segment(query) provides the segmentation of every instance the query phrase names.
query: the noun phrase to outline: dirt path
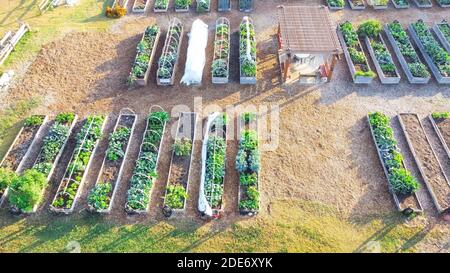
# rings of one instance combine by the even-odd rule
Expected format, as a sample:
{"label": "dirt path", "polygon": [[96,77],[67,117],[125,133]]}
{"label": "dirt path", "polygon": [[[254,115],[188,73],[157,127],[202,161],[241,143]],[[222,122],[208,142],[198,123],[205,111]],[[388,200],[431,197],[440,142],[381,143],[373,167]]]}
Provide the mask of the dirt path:
{"label": "dirt path", "polygon": [[426,133],[422,128],[419,120],[416,115],[410,114],[401,114],[399,116],[405,127],[406,133],[405,131],[406,136],[410,141],[413,149],[423,173],[431,188],[430,191],[434,194],[439,205],[444,210],[450,206],[450,187],[439,163],[438,159],[433,151],[432,144],[430,144],[427,138]]}

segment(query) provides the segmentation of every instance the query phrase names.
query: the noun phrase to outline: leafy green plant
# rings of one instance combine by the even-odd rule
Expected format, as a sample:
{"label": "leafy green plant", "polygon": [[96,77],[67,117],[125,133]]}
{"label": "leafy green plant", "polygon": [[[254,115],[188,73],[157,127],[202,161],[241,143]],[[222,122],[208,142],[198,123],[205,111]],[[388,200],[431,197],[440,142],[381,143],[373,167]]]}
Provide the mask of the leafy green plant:
{"label": "leafy green plant", "polygon": [[182,28],[183,30],[181,23],[175,21],[171,21],[169,29],[167,35],[173,37],[167,40],[165,46],[164,44],[163,53],[158,60],[158,64],[157,77],[160,79],[168,79],[172,78],[175,65],[178,58],[178,52],[179,44],[181,36]]}
{"label": "leafy green plant", "polygon": [[212,208],[219,207],[221,204],[223,192],[223,181],[225,173],[226,151],[226,142],[224,138],[219,136],[213,136],[208,139],[207,148],[205,180],[205,194],[208,202]]}
{"label": "leafy green plant", "polygon": [[191,140],[186,138],[184,138],[176,140],[172,147],[173,151],[174,151],[175,155],[180,156],[187,156],[191,153],[192,147],[192,142]]}
{"label": "leafy green plant", "polygon": [[450,117],[450,113],[448,112],[434,112],[433,114],[432,112],[432,117],[435,119],[446,119]]}
{"label": "leafy green plant", "polygon": [[11,183],[17,176],[17,174],[11,170],[6,168],[0,168],[0,196],[2,196],[4,192]]}
{"label": "leafy green plant", "polygon": [[156,0],[155,3],[154,9],[155,8],[157,10],[165,10],[167,9],[169,4],[169,0]]}
{"label": "leafy green plant", "polygon": [[60,113],[55,117],[55,121],[58,123],[65,124],[71,124],[75,117],[75,114],[71,112],[62,112],[64,113]]}
{"label": "leafy green plant", "polygon": [[22,212],[31,212],[34,206],[40,203],[42,196],[42,190],[46,187],[47,183],[46,177],[41,173],[35,170],[31,169],[26,171],[20,176],[15,176],[10,185],[9,189],[9,201],[12,208],[17,209]]}
{"label": "leafy green plant", "polygon": [[409,6],[409,4],[407,0],[393,0],[394,3],[398,6],[404,7]]}
{"label": "leafy green plant", "polygon": [[34,126],[39,126],[43,123],[44,117],[39,115],[33,115],[25,119],[24,125],[28,127],[29,126],[33,127]]}
{"label": "leafy green plant", "polygon": [[382,30],[382,25],[380,21],[371,19],[363,22],[359,25],[357,32],[358,35],[362,37],[368,37],[373,38],[378,36]]}
{"label": "leafy green plant", "polygon": [[411,194],[419,189],[419,184],[415,178],[406,170],[402,168],[395,168],[390,170],[389,176],[389,180],[394,191],[398,194],[407,195]]}
{"label": "leafy green plant", "polygon": [[178,9],[185,9],[190,8],[188,7],[192,4],[192,0],[175,0],[175,8]]}
{"label": "leafy green plant", "polygon": [[197,0],[197,12],[206,12],[210,10],[210,0]]}
{"label": "leafy green plant", "polygon": [[110,203],[110,194],[112,190],[112,187],[110,183],[99,183],[95,185],[95,186],[91,191],[88,197],[88,204],[97,211],[102,210],[104,210],[108,208]]}
{"label": "leafy green plant", "polygon": [[182,209],[184,206],[184,202],[188,197],[188,193],[187,195],[186,191],[182,185],[169,185],[167,188],[167,193],[165,197],[165,205],[166,205],[173,209]]}
{"label": "leafy green plant", "polygon": [[257,174],[255,173],[242,173],[240,176],[240,184],[244,186],[253,186],[257,185],[258,179]]}
{"label": "leafy green plant", "polygon": [[239,41],[240,45],[239,47],[240,57],[240,72],[241,76],[246,77],[256,77],[257,69],[256,43],[254,26],[252,22],[246,16],[240,25],[240,37]]}
{"label": "leafy green plant", "polygon": [[257,188],[253,186],[249,186],[251,187],[248,187],[246,192],[247,198],[243,200],[241,200],[239,204],[239,208],[243,210],[259,210],[259,196],[260,198],[259,192]]}
{"label": "leafy green plant", "polygon": [[125,154],[126,145],[128,142],[131,132],[130,128],[126,127],[121,127],[111,134],[109,140],[109,144],[107,152],[107,159],[110,161],[116,161],[123,157]]}
{"label": "leafy green plant", "polygon": [[249,124],[257,119],[257,115],[253,113],[247,112],[243,114],[242,118],[245,124]]}
{"label": "leafy green plant", "polygon": [[331,7],[344,7],[345,5],[345,4],[344,0],[327,0],[328,5]]}

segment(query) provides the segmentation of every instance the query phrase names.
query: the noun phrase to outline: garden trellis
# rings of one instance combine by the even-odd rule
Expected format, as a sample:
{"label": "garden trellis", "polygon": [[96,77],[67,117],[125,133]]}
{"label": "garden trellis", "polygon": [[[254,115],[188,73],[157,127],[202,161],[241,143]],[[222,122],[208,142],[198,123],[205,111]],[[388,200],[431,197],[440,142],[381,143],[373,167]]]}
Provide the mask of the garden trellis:
{"label": "garden trellis", "polygon": [[215,40],[214,43],[214,55],[212,65],[212,83],[221,84],[228,83],[229,73],[229,67],[230,45],[230,21],[226,18],[222,17],[216,20]]}
{"label": "garden trellis", "polygon": [[240,68],[240,84],[256,84],[257,67],[256,48],[256,43],[255,32],[253,22],[248,16],[245,16],[242,21],[240,25],[239,38],[239,46]]}
{"label": "garden trellis", "polygon": [[161,56],[158,61],[157,80],[157,85],[173,85],[175,73],[177,68],[180,49],[180,45],[182,41],[183,35],[183,26],[180,20],[174,17],[170,22]]}

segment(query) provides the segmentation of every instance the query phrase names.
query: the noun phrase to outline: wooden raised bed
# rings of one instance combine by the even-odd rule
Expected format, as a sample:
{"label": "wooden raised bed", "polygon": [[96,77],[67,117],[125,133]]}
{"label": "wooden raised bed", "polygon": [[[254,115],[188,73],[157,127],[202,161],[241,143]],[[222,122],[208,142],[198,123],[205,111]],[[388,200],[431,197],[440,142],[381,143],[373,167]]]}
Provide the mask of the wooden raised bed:
{"label": "wooden raised bed", "polygon": [[429,0],[413,0],[417,6],[417,7],[422,8],[431,8],[433,6],[431,1]]}
{"label": "wooden raised bed", "polygon": [[441,0],[437,0],[438,5],[443,8],[449,8],[450,6],[450,2],[444,3],[443,4]]}
{"label": "wooden raised bed", "polygon": [[[338,38],[340,41],[344,54],[346,60],[354,83],[359,84],[369,84],[373,81],[373,77],[367,76],[356,76],[356,69],[352,60],[349,53],[348,48],[342,33],[339,28],[339,25],[337,30],[338,36]],[[360,43],[360,41],[358,41],[358,46],[363,53],[365,54]],[[366,59],[366,63],[368,68],[370,69],[370,67],[368,63],[367,56]]]}
{"label": "wooden raised bed", "polygon": [[[408,196],[404,195],[397,195],[393,190],[390,182],[389,181],[389,174],[384,162],[380,149],[377,144],[373,129],[368,115],[366,117],[369,125],[370,131],[372,138],[374,144],[387,181],[389,191],[392,195],[396,206],[399,212],[406,214],[410,214],[412,212],[419,213],[423,212],[423,208],[419,199],[416,192]],[[407,170],[407,168],[402,160],[403,169]]]}
{"label": "wooden raised bed", "polygon": [[[364,10],[365,8],[365,4],[364,0],[348,0],[350,6],[352,10]],[[354,2],[356,3],[353,3]]]}
{"label": "wooden raised bed", "polygon": [[[395,39],[392,35],[386,24],[384,27],[385,32],[397,58],[404,72],[407,77],[409,82],[413,84],[425,84],[429,82],[430,78],[430,76],[426,77],[416,77],[414,76],[409,68],[408,63],[406,59],[401,52],[399,47]],[[413,47],[411,42],[408,38],[408,42],[410,43],[412,49],[415,51],[414,47]],[[417,56],[420,56],[418,55],[416,51]]]}
{"label": "wooden raised bed", "polygon": [[216,219],[220,218],[223,212],[223,191],[226,174],[226,151],[225,152],[224,165],[224,173],[221,184],[222,189],[222,193],[220,199],[217,206],[211,206],[209,199],[211,198],[211,194],[213,190],[213,184],[210,192],[207,192],[206,187],[206,180],[207,162],[209,154],[208,149],[208,143],[212,135],[215,135],[216,137],[223,138],[225,142],[225,150],[226,150],[226,124],[223,124],[223,127],[218,128],[216,123],[218,120],[223,118],[223,113],[216,112],[208,116],[205,127],[206,129],[205,134],[203,139],[202,150],[202,154],[201,177],[199,193],[198,209],[200,213],[202,218],[210,219],[208,218]]}
{"label": "wooden raised bed", "polygon": [[[38,126],[22,126],[3,158],[0,162],[0,167],[9,169],[19,174],[23,172],[24,164],[28,159],[30,155],[31,151],[37,140],[41,138],[44,132],[44,128],[48,120],[48,116],[38,115],[43,119],[42,123]],[[0,191],[0,207],[6,199],[8,194],[8,188],[6,188],[2,194]]]}
{"label": "wooden raised bed", "polygon": [[441,44],[446,50],[450,55],[450,41],[446,38],[444,34],[441,30],[440,27],[442,25],[446,25],[450,30],[450,23],[446,22],[448,21],[443,20],[442,22],[433,24],[433,29],[437,37]]}
{"label": "wooden raised bed", "polygon": [[[157,85],[162,86],[174,85],[174,80],[178,65],[179,58],[179,54],[183,37],[183,26],[180,20],[174,17],[170,22],[161,56],[158,62],[158,68],[156,77]],[[165,58],[171,54],[175,54],[176,59],[174,63],[171,63]],[[166,69],[168,69],[170,73],[170,78],[158,76]],[[180,29],[180,32],[177,32],[176,29]]]}
{"label": "wooden raised bed", "polygon": [[[196,11],[200,13],[206,12],[210,12],[211,8],[211,0],[196,0],[197,6]],[[202,2],[204,3],[208,3],[208,8],[207,8],[203,10],[201,10],[200,6]]]}
{"label": "wooden raised bed", "polygon": [[219,12],[230,11],[231,9],[231,0],[218,0],[218,10]]}
{"label": "wooden raised bed", "polygon": [[118,129],[123,128],[127,128],[131,131],[125,144],[122,148],[123,156],[116,161],[112,161],[108,159],[107,152],[106,153],[97,178],[95,186],[101,183],[111,183],[111,190],[108,195],[109,199],[108,203],[108,207],[105,209],[96,209],[89,204],[90,211],[94,211],[100,213],[110,213],[121,180],[123,172],[123,168],[127,159],[130,145],[135,127],[137,116],[132,110],[128,109],[122,109],[114,127],[113,132],[117,132]]}
{"label": "wooden raised bed", "polygon": [[163,0],[155,0],[154,9],[153,9],[155,13],[163,13],[168,11],[168,9],[170,1],[168,0],[167,1],[167,3],[164,8],[159,8],[157,5],[159,1],[165,1]]}
{"label": "wooden raised bed", "polygon": [[412,25],[411,23],[408,27],[409,33],[410,31],[411,36],[422,54],[428,66],[439,84],[450,84],[450,77],[448,76],[443,76],[440,72],[438,68],[435,64],[433,60],[430,56],[425,49]]}
{"label": "wooden raised bed", "polygon": [[[226,70],[225,72],[227,76],[225,77],[214,76],[213,70],[212,73],[212,83],[217,84],[225,84],[229,82],[229,68],[230,46],[230,21],[226,18],[222,17],[216,20],[216,28],[214,44],[214,50],[213,63],[221,60],[226,61]],[[228,25],[228,33],[224,34],[224,32],[218,33],[218,27],[221,25]]]}
{"label": "wooden raised bed", "polygon": [[410,5],[408,1],[409,0],[403,0],[407,3],[405,4],[403,4],[403,5],[399,3],[396,2],[399,0],[392,0],[392,2],[395,8],[398,9],[405,9],[410,7]]}
{"label": "wooden raised bed", "polygon": [[144,13],[147,8],[148,5],[150,1],[148,0],[135,0],[134,4],[133,2],[132,12],[137,13]]}
{"label": "wooden raised bed", "polygon": [[[245,48],[249,51],[251,52],[251,47],[252,47],[251,43],[253,40],[255,47],[256,47],[256,37],[250,37],[250,29],[252,28],[254,29],[253,21],[248,16],[244,17],[240,25],[241,26],[242,24],[246,24],[247,32],[247,37],[243,41],[241,35],[239,32],[240,58],[240,84],[256,84],[257,82],[257,58],[256,53],[252,57],[254,63],[255,62],[256,71],[255,72],[255,76],[251,77],[252,76],[245,76],[242,71],[243,69],[243,64],[242,66],[243,60],[243,55],[246,56],[246,53],[242,52],[241,49],[241,44],[245,43],[246,40],[248,42]],[[256,52],[256,48],[255,49],[255,53]]]}
{"label": "wooden raised bed", "polygon": [[440,141],[446,152],[449,159],[450,159],[450,148],[449,150],[450,144],[450,118],[440,119],[434,119],[431,114],[428,117]]}
{"label": "wooden raised bed", "polygon": [[[151,51],[147,69],[145,73],[143,78],[137,78],[135,79],[134,83],[139,86],[145,86],[147,85],[150,72],[156,50],[159,40],[161,31],[159,27],[158,26],[154,26],[158,27],[158,31],[154,39],[153,44],[151,48]],[[146,35],[146,31],[144,31],[144,33],[141,39],[142,42],[145,39]],[[133,73],[131,70],[130,75]],[[138,52],[136,56],[137,58],[138,54]]]}
{"label": "wooden raised bed", "polygon": [[[71,158],[66,168],[65,173],[59,184],[58,189],[54,197],[50,206],[50,210],[56,213],[61,213],[68,214],[72,213],[75,207],[77,201],[80,195],[85,181],[96,152],[101,136],[95,142],[88,161],[84,169],[83,174],[77,188],[76,193],[70,206],[70,208],[58,207],[54,206],[54,203],[62,193],[66,193],[66,191],[70,183],[76,183],[73,177],[73,167],[71,170],[71,164],[75,157],[77,152],[76,145],[71,157]],[[89,126],[87,130],[83,140],[80,144],[80,147],[82,147],[86,140],[86,135],[90,132],[93,121]],[[102,135],[106,125],[107,117],[106,115],[103,119],[101,129]],[[85,124],[89,121],[86,119]]]}
{"label": "wooden raised bed", "polygon": [[[449,182],[432,146],[419,118],[416,114],[401,113],[399,116],[399,120],[406,137],[408,145],[411,151],[428,190],[439,213],[448,213],[450,208],[450,186]],[[421,163],[426,161],[426,164]]]}
{"label": "wooden raised bed", "polygon": [[[148,144],[152,144],[146,141],[147,136],[151,137],[152,134],[159,134],[158,132],[151,129],[150,126],[150,118],[158,118],[148,116],[142,142],[140,146],[139,155],[136,161],[137,164],[141,160],[146,160],[150,161],[151,159],[146,157],[146,154],[153,152],[157,152],[154,169],[151,171],[157,172],[161,150],[162,144],[164,139],[164,135],[167,123],[166,121],[159,120],[163,125],[162,130],[160,134],[160,139],[156,148],[154,145],[152,151],[148,149]],[[150,208],[150,202],[151,196],[153,192],[155,180],[158,179],[147,174],[137,173],[135,169],[133,172],[133,176],[131,179],[132,181],[134,176],[144,177],[145,178],[151,180],[151,188],[149,192],[148,196],[144,196],[146,197],[148,202],[145,209],[135,209],[131,208],[128,204],[129,200],[129,193],[134,184],[130,184],[130,188],[127,194],[127,202],[125,210],[128,214],[145,214],[149,212]],[[150,112],[151,113],[153,112],[151,107]]]}
{"label": "wooden raised bed", "polygon": [[378,10],[383,10],[388,8],[388,3],[387,1],[386,5],[378,5],[375,3],[379,0],[367,0],[369,5],[373,7],[373,9]]}
{"label": "wooden raised bed", "polygon": [[[68,126],[67,138],[63,144],[60,148],[58,153],[54,159],[53,162],[52,167],[46,177],[46,180],[49,181],[52,176],[61,157],[67,144],[78,119],[78,115],[74,115],[74,118],[71,123],[65,124],[63,122],[63,125]],[[35,167],[36,165],[45,161],[43,158],[43,150],[44,146],[43,146],[40,151],[33,166]],[[26,212],[26,214],[31,214],[36,212],[40,204],[35,204],[31,212]],[[45,186],[42,190],[41,195],[44,195],[46,189]]]}
{"label": "wooden raised bed", "polygon": [[378,60],[376,57],[375,52],[371,44],[370,40],[371,39],[366,36],[364,39],[365,43],[369,51],[369,54],[371,57],[375,66],[378,76],[382,84],[397,84],[399,83],[401,78],[396,67],[391,54],[389,51],[385,42],[380,33],[378,36],[378,42],[381,42],[384,46],[384,47],[389,54],[391,61],[394,65],[395,69],[395,76],[391,76],[387,75],[384,73]]}
{"label": "wooden raised bed", "polygon": [[[238,208],[241,215],[250,216],[256,216],[259,212],[261,205],[260,196],[258,202],[258,209],[251,209],[241,208],[240,205],[241,201],[246,199],[247,194],[246,193],[248,186],[242,185],[239,180]],[[245,130],[254,130],[258,135],[258,117],[255,113],[253,120],[250,121],[250,123],[246,123],[244,119],[244,115],[238,115],[238,119],[240,134]],[[256,174],[257,180],[256,187],[260,194],[260,175],[259,177],[260,169]],[[240,179],[241,174],[238,170]],[[255,149],[257,149],[259,153],[259,147]]]}
{"label": "wooden raised bed", "polygon": [[195,139],[196,139],[196,131],[197,113],[191,112],[182,112],[180,114],[175,137],[175,141],[185,139],[189,140],[192,146],[188,156],[177,156],[173,150],[172,153],[168,177],[166,185],[166,190],[164,200],[163,212],[166,217],[176,216],[177,217],[182,215],[185,213],[186,205],[186,199],[183,200],[183,208],[172,208],[166,204],[166,197],[168,193],[168,185],[182,185],[186,193],[188,193],[193,155]]}
{"label": "wooden raised bed", "polygon": [[187,6],[183,8],[179,7],[177,7],[176,0],[175,1],[174,5],[175,7],[175,12],[181,12],[179,13],[184,12],[189,12],[190,5],[187,5]]}
{"label": "wooden raised bed", "polygon": [[252,2],[255,0],[239,0],[239,11],[244,12],[249,12],[253,11],[253,7],[254,3]]}

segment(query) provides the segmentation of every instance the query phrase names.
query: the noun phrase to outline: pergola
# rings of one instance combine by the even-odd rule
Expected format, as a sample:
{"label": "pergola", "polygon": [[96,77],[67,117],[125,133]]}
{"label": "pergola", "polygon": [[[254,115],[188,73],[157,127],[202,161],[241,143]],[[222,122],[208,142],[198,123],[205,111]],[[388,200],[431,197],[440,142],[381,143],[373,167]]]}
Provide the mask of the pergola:
{"label": "pergola", "polygon": [[330,16],[329,9],[324,6],[284,6],[282,5],[277,7],[278,13],[278,40],[279,48],[278,53],[284,83],[290,76],[290,66],[293,61],[293,56],[313,54],[324,56],[325,61],[320,67],[320,71],[321,75],[326,76],[329,82],[331,78],[334,67],[342,51],[337,35]]}

